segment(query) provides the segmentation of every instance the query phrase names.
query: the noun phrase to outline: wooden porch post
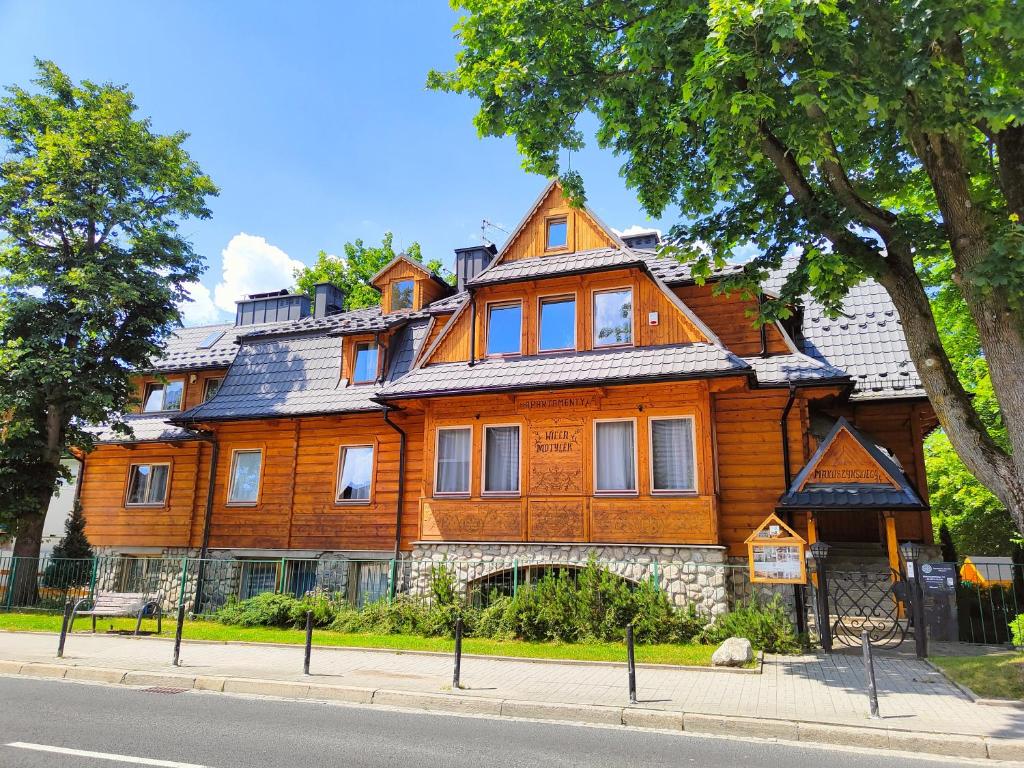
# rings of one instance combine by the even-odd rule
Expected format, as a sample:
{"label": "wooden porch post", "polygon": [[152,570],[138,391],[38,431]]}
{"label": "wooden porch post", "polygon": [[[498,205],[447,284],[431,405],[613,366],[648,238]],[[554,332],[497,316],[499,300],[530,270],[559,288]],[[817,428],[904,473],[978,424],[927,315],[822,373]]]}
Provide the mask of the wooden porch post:
{"label": "wooden porch post", "polygon": [[[892,578],[894,582],[898,579],[897,575],[900,570],[900,558],[896,530],[896,522],[894,513],[890,511],[882,513],[884,519],[888,560],[890,567],[893,572]],[[898,602],[898,618],[905,618],[905,607],[902,602]]]}

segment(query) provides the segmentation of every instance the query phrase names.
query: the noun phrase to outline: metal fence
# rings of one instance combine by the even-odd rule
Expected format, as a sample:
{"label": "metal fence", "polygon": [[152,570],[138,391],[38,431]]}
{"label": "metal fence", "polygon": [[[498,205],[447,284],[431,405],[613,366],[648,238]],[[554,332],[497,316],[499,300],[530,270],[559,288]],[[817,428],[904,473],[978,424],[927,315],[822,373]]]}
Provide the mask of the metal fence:
{"label": "metal fence", "polygon": [[[99,592],[141,593],[158,600],[167,614],[182,606],[195,615],[210,615],[232,600],[242,600],[264,593],[280,593],[300,597],[311,594],[357,607],[398,594],[431,600],[435,569],[443,567],[453,576],[457,593],[469,603],[480,607],[500,595],[510,596],[549,573],[563,573],[573,580],[587,562],[569,564],[550,562],[528,562],[515,558],[488,558],[479,560],[363,559],[340,558],[206,559],[151,556],[106,556],[83,560],[0,557],[0,610],[58,610],[70,599],[92,598]],[[646,581],[664,591],[676,606],[692,604],[709,614],[748,600],[771,597],[772,589],[748,582],[746,565],[649,560],[595,562],[632,586]]]}
{"label": "metal fence", "polygon": [[1024,636],[1024,565],[1017,563],[1005,564],[991,564],[987,566],[984,581],[960,579],[956,589],[956,605],[959,628],[959,638],[962,642],[986,644],[1008,644],[1014,641],[1011,625],[1019,619],[1021,636]]}

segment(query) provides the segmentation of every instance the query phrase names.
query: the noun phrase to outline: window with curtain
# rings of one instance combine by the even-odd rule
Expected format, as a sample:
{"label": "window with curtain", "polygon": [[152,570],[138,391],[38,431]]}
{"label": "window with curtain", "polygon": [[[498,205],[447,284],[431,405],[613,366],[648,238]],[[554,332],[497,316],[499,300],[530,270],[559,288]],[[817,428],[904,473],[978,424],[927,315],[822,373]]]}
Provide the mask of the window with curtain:
{"label": "window with curtain", "polygon": [[633,307],[632,288],[614,290],[594,293],[593,324],[593,343],[594,347],[632,344]]}
{"label": "window with curtain", "polygon": [[262,450],[240,450],[233,453],[228,502],[233,503],[255,503],[258,499],[259,484],[262,455]]}
{"label": "window with curtain", "polygon": [[487,336],[486,355],[519,354],[521,350],[522,306],[519,301],[514,303],[489,305],[487,311]]}
{"label": "window with curtain", "polygon": [[484,433],[485,447],[485,461],[483,491],[487,493],[501,493],[510,494],[519,492],[519,458],[520,430],[518,425],[485,427]]}
{"label": "window with curtain", "polygon": [[600,493],[629,493],[636,492],[636,471],[635,424],[631,421],[612,421],[595,423],[595,490]]}
{"label": "window with curtain", "polygon": [[694,429],[693,418],[659,418],[650,420],[651,440],[652,490],[656,492],[680,492],[696,490],[694,456]]}
{"label": "window with curtain", "polygon": [[378,370],[378,349],[376,344],[372,342],[363,342],[355,344],[354,369],[352,378],[354,383],[366,383],[376,381]]}
{"label": "window with curtain", "polygon": [[143,405],[143,412],[177,411],[181,409],[184,382],[180,380],[164,383],[152,383],[147,385]]}
{"label": "window with curtain", "polygon": [[167,480],[169,469],[169,464],[136,464],[131,466],[129,476],[129,486],[127,496],[127,504],[140,506],[153,505],[161,505],[166,501]]}
{"label": "window with curtain", "polygon": [[437,443],[435,477],[435,494],[468,494],[470,490],[470,471],[472,432],[471,427],[461,427],[457,428],[439,428],[437,432]]}
{"label": "window with curtain", "polygon": [[369,445],[363,446],[344,446],[340,449],[339,480],[337,495],[337,501],[366,501],[370,499],[373,459],[373,447]]}
{"label": "window with curtain", "polygon": [[575,348],[576,310],[575,296],[569,296],[545,298],[540,301],[539,352],[571,349]]}

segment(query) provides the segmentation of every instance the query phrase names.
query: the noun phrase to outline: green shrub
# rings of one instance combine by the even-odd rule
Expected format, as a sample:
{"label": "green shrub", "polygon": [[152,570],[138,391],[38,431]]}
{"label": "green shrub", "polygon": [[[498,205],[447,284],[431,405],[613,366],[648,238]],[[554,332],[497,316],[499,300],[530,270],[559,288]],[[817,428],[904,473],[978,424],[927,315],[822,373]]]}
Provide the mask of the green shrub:
{"label": "green shrub", "polygon": [[793,653],[799,650],[799,642],[787,608],[782,601],[780,596],[776,594],[769,602],[761,604],[753,600],[740,604],[734,611],[720,616],[700,634],[700,640],[706,643],[717,644],[730,637],[742,637],[749,640],[754,648],[772,653]]}
{"label": "green shrub", "polygon": [[1009,627],[1012,634],[1012,640],[1015,647],[1020,648],[1024,647],[1024,613],[1022,613],[1009,623]]}
{"label": "green shrub", "polygon": [[273,593],[265,593],[240,601],[232,599],[216,613],[216,619],[223,624],[251,627],[260,626],[287,627],[294,625],[294,616],[300,601],[289,595]]}

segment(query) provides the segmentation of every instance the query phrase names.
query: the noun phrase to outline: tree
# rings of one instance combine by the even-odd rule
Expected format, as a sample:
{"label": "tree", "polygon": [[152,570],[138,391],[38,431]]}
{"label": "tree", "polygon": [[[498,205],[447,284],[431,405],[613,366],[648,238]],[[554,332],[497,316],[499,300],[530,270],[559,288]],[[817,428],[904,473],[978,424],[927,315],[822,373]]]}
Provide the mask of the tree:
{"label": "tree", "polygon": [[[381,299],[378,291],[370,285],[370,280],[399,254],[393,249],[393,233],[385,232],[381,246],[367,246],[362,239],[344,243],[344,257],[335,257],[321,250],[314,265],[297,269],[294,275],[297,289],[313,298],[315,284],[322,282],[330,282],[343,290],[345,297],[345,310],[352,310],[377,305]],[[442,276],[451,283],[455,277],[444,270],[441,261],[435,259],[426,263],[426,268]],[[404,254],[420,264],[424,261],[419,243],[413,242]]]}
{"label": "tree", "polygon": [[166,337],[181,323],[177,304],[187,297],[185,285],[199,278],[203,262],[179,230],[182,221],[211,215],[205,201],[218,190],[183,149],[186,133],[154,134],[148,120],[135,118],[136,106],[126,86],[73,81],[52,62],[38,61],[35,93],[13,85],[0,103],[0,313],[0,410],[5,416],[0,438],[0,514],[15,533],[14,556],[38,558],[45,512],[63,470],[60,459],[72,445],[88,451],[94,442],[85,424],[109,422],[128,432],[120,416],[133,403],[132,373],[147,368]]}
{"label": "tree", "polygon": [[64,525],[64,536],[55,546],[43,577],[43,586],[65,589],[89,583],[91,572],[91,565],[88,561],[93,560],[94,552],[88,540],[85,530],[85,519],[80,502],[76,497],[71,512]]}
{"label": "tree", "polygon": [[[466,12],[456,27],[462,45],[454,72],[429,74],[430,87],[474,95],[481,103],[475,122],[481,135],[514,135],[528,170],[558,176],[560,151],[580,149],[585,139],[576,121],[585,110],[597,116],[597,142],[625,157],[622,174],[649,213],[658,216],[670,205],[678,205],[686,219],[672,229],[668,252],[688,261],[700,279],[730,258],[735,248],[752,243],[761,252],[725,289],[757,291],[762,279],[790,253],[799,259],[777,297],[765,297],[760,320],[786,316],[807,292],[834,314],[849,288],[869,276],[885,287],[900,313],[913,361],[950,443],[970,471],[1006,506],[1018,531],[1024,532],[1024,288],[1024,19],[1015,0],[849,1],[766,0],[648,3],[637,0],[567,3],[556,0],[461,0]],[[943,347],[922,275],[928,264],[945,262],[979,337],[1006,432],[1005,446],[987,430]],[[561,176],[577,205],[584,199],[582,180],[572,171]]]}

